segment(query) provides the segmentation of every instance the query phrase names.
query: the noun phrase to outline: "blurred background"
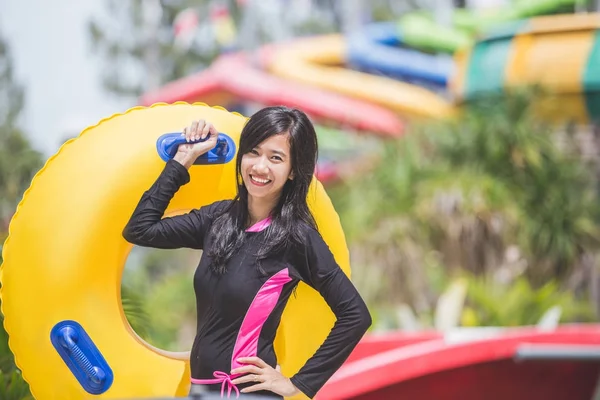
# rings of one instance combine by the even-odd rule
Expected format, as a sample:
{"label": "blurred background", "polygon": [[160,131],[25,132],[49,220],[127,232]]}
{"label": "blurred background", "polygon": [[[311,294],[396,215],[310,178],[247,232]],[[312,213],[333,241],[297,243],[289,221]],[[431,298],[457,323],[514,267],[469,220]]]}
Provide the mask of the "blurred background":
{"label": "blurred background", "polygon": [[[84,128],[133,106],[175,101],[202,102],[249,115],[265,105],[284,104],[306,110],[318,128],[320,156],[316,173],[326,187],[343,223],[351,256],[353,281],[367,302],[375,320],[370,335],[391,333],[475,337],[515,327],[533,326],[551,329],[562,324],[600,323],[600,130],[600,19],[597,0],[89,0],[0,0],[0,244],[6,239],[10,218],[33,176],[66,140],[76,137]],[[195,307],[191,279],[200,253],[134,248],[127,262],[122,285],[123,307],[134,330],[150,344],[166,350],[189,351],[195,332]],[[30,396],[7,347],[6,334],[0,334],[0,399],[21,399]]]}

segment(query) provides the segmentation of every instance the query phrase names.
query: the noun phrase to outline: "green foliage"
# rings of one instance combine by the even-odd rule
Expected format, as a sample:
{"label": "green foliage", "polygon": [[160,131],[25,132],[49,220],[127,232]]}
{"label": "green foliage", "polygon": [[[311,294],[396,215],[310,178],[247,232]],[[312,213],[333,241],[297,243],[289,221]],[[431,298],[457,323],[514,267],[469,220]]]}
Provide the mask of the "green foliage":
{"label": "green foliage", "polygon": [[0,38],[0,126],[13,126],[23,106],[24,99],[24,95],[22,87],[14,82],[13,70],[8,43]]}
{"label": "green foliage", "polygon": [[[8,44],[0,37],[0,252],[4,241],[7,235],[8,223],[23,193],[29,185],[33,176],[41,166],[43,162],[41,155],[33,149],[24,134],[17,126],[17,119],[23,106],[24,96],[23,89],[15,82]],[[8,346],[8,336],[4,328],[0,325],[0,400],[14,400],[31,399],[28,386],[23,380],[20,372],[16,367],[13,356]],[[0,314],[0,323],[4,319]],[[3,258],[0,254],[0,264]]]}
{"label": "green foliage", "polygon": [[0,126],[0,230],[6,230],[8,221],[14,212],[16,205],[20,200],[23,193],[30,184],[31,180],[35,174],[42,166],[42,158],[39,152],[35,151],[31,146],[21,130],[11,126]]}
{"label": "green foliage", "polygon": [[145,299],[140,292],[133,289],[126,285],[122,285],[121,296],[124,313],[133,330],[141,337],[146,340],[149,340],[150,321],[150,317],[147,311]]}
{"label": "green foliage", "polygon": [[192,283],[192,275],[186,271],[178,271],[167,276],[155,285],[151,295],[147,299],[149,309],[162,311],[152,315],[151,324],[151,333],[154,345],[167,350],[177,351],[190,350],[196,327],[195,322],[196,306]]}
{"label": "green foliage", "polygon": [[[0,328],[0,400],[26,400],[33,399],[30,393],[28,384],[23,379],[21,373],[16,367],[13,355],[8,346],[8,336],[2,325]],[[3,318],[0,313],[0,324],[3,324]]]}
{"label": "green foliage", "polygon": [[188,350],[191,346],[195,329],[195,300],[192,282],[194,270],[199,258],[199,252],[191,250],[171,250],[145,249],[135,247],[132,251],[125,268],[122,287],[123,306],[128,320],[137,334],[154,346],[171,351],[181,351]]}
{"label": "green foliage", "polygon": [[[6,331],[2,328],[0,331],[0,371],[9,372],[15,369],[14,360],[12,353],[9,348],[8,343],[8,335]],[[0,323],[3,324],[4,317],[0,314]]]}
{"label": "green foliage", "polygon": [[[494,97],[482,100],[460,121],[449,124],[447,129],[440,135],[437,148],[439,157],[449,161],[451,169],[476,168],[497,180],[508,188],[520,205],[522,222],[519,226],[519,242],[532,259],[539,263],[545,262],[545,271],[562,277],[571,272],[583,250],[597,247],[599,239],[597,195],[594,175],[589,173],[586,164],[574,154],[558,146],[552,129],[536,120],[531,107],[533,93],[519,92],[508,98]],[[573,138],[567,136],[567,149],[574,147]],[[547,277],[541,276],[540,282]]]}
{"label": "green foliage", "polygon": [[525,277],[520,277],[510,284],[504,284],[496,282],[488,278],[475,278],[471,277],[469,281],[467,299],[467,306],[463,309],[462,322],[463,326],[510,326],[535,325],[540,319],[544,313],[554,306],[559,306],[561,310],[561,322],[590,322],[596,319],[590,303],[576,300],[571,293],[561,290],[559,284],[555,281],[550,281],[538,288],[534,288]]}
{"label": "green foliage", "polygon": [[368,176],[356,177],[329,191],[344,226],[353,259],[355,281],[373,308],[407,303],[418,313],[431,313],[440,291],[431,281],[431,271],[442,268],[447,276],[465,270],[479,276],[487,276],[511,264],[519,264],[534,291],[552,281],[582,298],[590,294],[590,268],[583,262],[598,253],[600,234],[598,219],[600,209],[594,169],[579,151],[575,136],[545,124],[534,116],[534,91],[519,91],[506,96],[483,99],[467,108],[456,120],[428,123],[415,128],[401,140],[388,143],[379,164]]}
{"label": "green foliage", "polygon": [[22,194],[29,185],[32,177],[42,165],[42,156],[32,148],[24,134],[16,125],[17,118],[22,108],[24,98],[23,89],[15,83],[8,45],[0,37],[0,240],[7,228],[8,222]]}
{"label": "green foliage", "polygon": [[16,370],[13,370],[9,372],[0,371],[0,400],[34,400],[30,392],[29,387],[22,377],[20,371]]}

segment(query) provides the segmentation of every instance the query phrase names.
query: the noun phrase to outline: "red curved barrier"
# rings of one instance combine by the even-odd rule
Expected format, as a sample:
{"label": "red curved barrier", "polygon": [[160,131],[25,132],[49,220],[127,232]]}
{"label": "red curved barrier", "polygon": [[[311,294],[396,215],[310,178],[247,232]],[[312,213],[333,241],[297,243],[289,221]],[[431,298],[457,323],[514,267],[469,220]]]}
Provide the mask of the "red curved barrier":
{"label": "red curved barrier", "polygon": [[443,338],[443,334],[436,331],[424,331],[422,332],[389,332],[381,334],[371,334],[367,335],[360,341],[346,361],[346,364],[361,359],[390,350],[397,349],[406,346],[433,340],[438,340]]}
{"label": "red curved barrier", "polygon": [[[590,399],[597,383],[600,370],[600,325],[562,326],[551,332],[541,332],[533,328],[511,329],[495,337],[457,343],[448,343],[443,339],[431,340],[394,349],[346,363],[330,380],[319,393],[317,399],[325,400],[352,399],[368,400],[375,399],[426,399],[467,400],[484,399],[488,400],[575,399]],[[525,353],[537,349],[539,354],[528,359]]]}

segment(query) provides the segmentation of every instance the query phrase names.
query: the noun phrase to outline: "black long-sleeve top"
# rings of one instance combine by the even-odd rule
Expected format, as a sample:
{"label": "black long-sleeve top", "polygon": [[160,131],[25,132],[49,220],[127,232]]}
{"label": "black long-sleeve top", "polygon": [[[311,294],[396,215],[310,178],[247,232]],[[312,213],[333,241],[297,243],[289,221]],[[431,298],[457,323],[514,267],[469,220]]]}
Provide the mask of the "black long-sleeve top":
{"label": "black long-sleeve top", "polygon": [[[213,220],[227,209],[231,201],[220,201],[179,216],[162,218],[169,203],[180,187],[189,182],[190,176],[185,167],[171,159],[151,188],[144,193],[123,233],[126,240],[140,246],[168,249],[185,247],[204,250],[193,280],[197,307],[197,331],[190,357],[192,379],[212,379],[216,370],[229,374],[231,369],[240,366],[235,359],[241,356],[258,356],[274,368],[278,363],[273,344],[284,308],[295,286],[302,281],[319,291],[336,316],[337,320],[329,335],[317,351],[291,379],[292,383],[311,399],[343,363],[371,324],[371,318],[367,308],[354,286],[337,264],[329,248],[317,231],[307,225],[305,230],[305,246],[288,251],[285,256],[272,257],[261,261],[262,272],[256,266],[256,252],[267,231],[247,232],[245,243],[229,261],[225,275],[216,274],[210,269],[211,259],[207,251],[213,243],[213,238],[208,234]],[[240,384],[240,389],[253,384]]]}

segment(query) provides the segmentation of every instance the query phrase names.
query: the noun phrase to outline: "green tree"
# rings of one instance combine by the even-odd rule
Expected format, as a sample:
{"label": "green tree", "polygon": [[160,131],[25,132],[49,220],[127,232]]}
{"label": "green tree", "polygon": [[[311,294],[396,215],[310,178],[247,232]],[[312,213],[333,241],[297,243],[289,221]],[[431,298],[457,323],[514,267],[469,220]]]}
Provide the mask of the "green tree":
{"label": "green tree", "polygon": [[[176,1],[158,0],[105,0],[107,18],[96,17],[89,22],[88,31],[94,51],[101,56],[104,65],[102,79],[106,88],[117,95],[136,96],[174,80],[187,76],[208,66],[224,48],[236,47],[251,51],[264,44],[292,38],[296,36],[339,31],[341,26],[339,7],[333,1],[312,3],[309,11],[298,13],[293,4],[282,5],[277,9],[267,9],[262,2],[254,1],[241,4],[236,0],[180,0]],[[220,42],[219,27],[211,15],[216,9],[227,10],[232,19],[234,43],[225,44]],[[185,39],[185,35],[176,35],[174,24],[183,11],[189,11],[197,17],[198,23],[195,32]],[[223,31],[227,22],[221,20]],[[307,8],[300,5],[299,9]]]}
{"label": "green tree", "polygon": [[400,141],[388,145],[380,163],[369,176],[356,178],[330,192],[347,232],[353,257],[354,277],[373,307],[408,303],[419,313],[431,314],[438,296],[448,278],[465,270],[483,279],[493,275],[506,276],[505,282],[513,282],[523,274],[534,291],[556,279],[560,288],[589,302],[593,291],[594,261],[600,248],[598,193],[594,171],[576,151],[573,136],[557,134],[558,130],[543,123],[534,113],[535,93],[524,91],[507,96],[483,99],[465,109],[459,119],[426,124],[417,128]]}
{"label": "green tree", "polygon": [[[13,68],[9,52],[8,44],[0,38],[0,231],[6,233],[9,221],[24,191],[29,185],[33,176],[39,169],[43,162],[41,154],[32,148],[23,131],[18,128],[17,119],[23,106],[24,96],[22,87],[15,83]],[[0,239],[4,238],[0,232]]]}
{"label": "green tree", "polygon": [[576,151],[575,135],[570,134],[564,135],[559,143],[556,127],[544,124],[531,109],[538,92],[522,91],[508,98],[494,97],[483,99],[458,123],[454,123],[447,132],[443,132],[438,143],[438,156],[449,161],[451,169],[475,168],[505,185],[517,201],[521,211],[518,229],[518,242],[531,265],[536,265],[528,272],[535,284],[540,285],[555,277],[564,279],[573,273],[580,265],[586,254],[597,252],[600,244],[599,208],[595,174],[591,173],[587,164]]}
{"label": "green tree", "polygon": [[[173,23],[177,15],[183,10],[190,8],[196,9],[200,18],[205,18],[209,13],[209,0],[164,1],[152,0],[132,0],[126,1],[106,0],[107,18],[95,18],[89,22],[89,33],[94,51],[102,57],[104,66],[102,79],[106,88],[117,95],[138,96],[144,92],[176,79],[186,76],[209,65],[218,54],[218,47],[207,45],[200,48],[196,46],[178,47],[175,43]],[[200,23],[206,23],[204,19]]]}
{"label": "green tree", "polygon": [[[0,244],[4,242],[7,234],[8,223],[23,193],[30,183],[33,176],[39,169],[43,162],[41,155],[33,149],[24,134],[18,127],[18,117],[24,103],[24,91],[15,81],[8,43],[0,37]],[[20,372],[16,367],[13,356],[8,346],[8,335],[1,326],[0,331],[0,398],[8,400],[22,400],[31,398],[28,386],[22,378]],[[0,323],[4,320],[0,314]],[[0,263],[3,261],[0,255]]]}

